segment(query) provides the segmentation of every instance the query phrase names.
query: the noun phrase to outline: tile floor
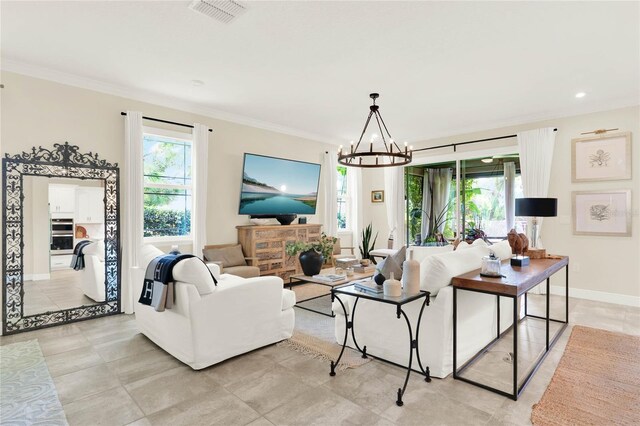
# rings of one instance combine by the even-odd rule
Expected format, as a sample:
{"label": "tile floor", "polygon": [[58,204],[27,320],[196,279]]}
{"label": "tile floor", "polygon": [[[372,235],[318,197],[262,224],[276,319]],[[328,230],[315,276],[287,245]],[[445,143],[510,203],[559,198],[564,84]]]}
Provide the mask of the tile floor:
{"label": "tile floor", "polygon": [[77,307],[85,305],[92,305],[97,303],[83,294],[82,285],[82,274],[72,269],[66,269],[51,272],[51,278],[47,280],[25,281],[24,286],[24,315],[27,316],[51,311],[55,311]]}
{"label": "tile floor", "polygon": [[[310,358],[285,348],[273,345],[196,372],[171,357],[139,333],[132,316],[119,315],[0,338],[0,345],[38,338],[70,425],[141,425],[160,424],[183,425],[214,424],[235,425],[356,424],[379,425],[404,424],[449,424],[453,425],[500,424],[529,424],[531,406],[539,400],[551,378],[564,349],[571,330],[567,329],[517,402],[450,378],[424,383],[417,374],[411,378],[403,407],[396,407],[393,393],[404,377],[403,370],[375,360],[359,368],[345,371],[332,378],[328,374],[329,368],[326,362]],[[640,309],[571,298],[570,317],[572,324],[579,324],[640,335]],[[297,310],[296,314],[308,321],[311,314]],[[558,297],[554,305],[563,306]]]}

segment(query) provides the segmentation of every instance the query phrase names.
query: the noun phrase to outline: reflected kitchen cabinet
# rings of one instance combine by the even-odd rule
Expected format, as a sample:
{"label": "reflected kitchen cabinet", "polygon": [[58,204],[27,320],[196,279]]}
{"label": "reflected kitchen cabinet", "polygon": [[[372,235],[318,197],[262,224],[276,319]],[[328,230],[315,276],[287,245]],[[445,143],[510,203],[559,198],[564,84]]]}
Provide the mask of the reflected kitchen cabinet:
{"label": "reflected kitchen cabinet", "polygon": [[78,187],[76,191],[76,205],[75,224],[104,223],[104,188],[86,188]]}
{"label": "reflected kitchen cabinet", "polygon": [[62,184],[58,185],[54,184],[49,184],[49,209],[50,213],[73,213],[75,207],[76,191],[75,186]]}

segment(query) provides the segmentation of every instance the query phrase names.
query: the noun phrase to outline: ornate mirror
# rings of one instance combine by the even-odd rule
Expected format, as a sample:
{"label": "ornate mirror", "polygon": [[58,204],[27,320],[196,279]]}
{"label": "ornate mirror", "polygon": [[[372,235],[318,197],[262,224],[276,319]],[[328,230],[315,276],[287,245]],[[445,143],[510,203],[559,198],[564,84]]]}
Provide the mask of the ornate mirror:
{"label": "ornate mirror", "polygon": [[[10,334],[108,315],[120,313],[119,203],[119,167],[101,159],[94,153],[80,153],[79,147],[66,142],[54,145],[53,149],[33,148],[31,152],[5,156],[2,160],[3,193],[3,334]],[[81,256],[76,255],[81,246]]]}

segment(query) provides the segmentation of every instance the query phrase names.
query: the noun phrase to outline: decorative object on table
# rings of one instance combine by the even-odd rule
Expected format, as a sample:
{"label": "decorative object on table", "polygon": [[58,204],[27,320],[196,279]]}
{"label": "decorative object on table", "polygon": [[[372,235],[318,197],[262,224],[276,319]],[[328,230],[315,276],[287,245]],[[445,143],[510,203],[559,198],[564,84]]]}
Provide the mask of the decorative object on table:
{"label": "decorative object on table", "polygon": [[365,280],[360,280],[353,283],[356,289],[368,293],[376,294],[380,294],[384,292],[383,286],[379,286],[376,282],[370,279],[363,279]]}
{"label": "decorative object on table", "polygon": [[380,262],[377,266],[377,271],[386,277],[390,277],[392,273],[401,280],[403,273],[402,267],[406,258],[406,247],[403,246],[402,248],[392,255],[388,256]]}
{"label": "decorative object on table", "polygon": [[631,236],[631,190],[620,190],[586,191],[572,192],[573,230],[574,235],[626,236]]}
{"label": "decorative object on table", "polygon": [[572,182],[602,181],[609,180],[627,180],[632,178],[631,143],[631,132],[608,134],[604,131],[594,136],[572,139]]}
{"label": "decorative object on table", "polygon": [[397,297],[401,296],[402,292],[402,287],[401,282],[394,278],[394,273],[392,272],[389,279],[385,280],[383,286],[383,291],[385,296]]}
{"label": "decorative object on table", "polygon": [[344,274],[315,274],[317,275],[312,275],[312,278],[328,282],[337,282],[345,280],[345,278],[348,276]]}
{"label": "decorative object on table", "polygon": [[409,258],[403,262],[402,273],[402,286],[405,292],[410,295],[417,294],[420,290],[420,263],[413,259],[413,250],[409,250]]}
{"label": "decorative object on table", "polygon": [[366,267],[370,265],[371,264],[371,260],[368,258],[364,259],[361,259],[359,262],[361,266]]}
{"label": "decorative object on table", "polygon": [[362,232],[361,244],[359,248],[362,259],[370,259],[370,252],[375,248],[375,244],[377,240],[378,233],[377,232],[372,242],[371,240],[373,231],[372,228],[371,222]]}
{"label": "decorative object on table", "polygon": [[306,224],[307,222],[307,218],[305,217],[299,217],[298,219],[298,223],[301,224]]}
{"label": "decorative object on table", "polygon": [[352,277],[354,274],[354,268],[352,267],[347,267],[345,270],[347,278],[348,277]]}
{"label": "decorative object on table", "polygon": [[[363,130],[356,145],[352,140],[349,148],[343,151],[342,144],[339,148],[338,155],[338,163],[347,166],[368,168],[400,166],[408,164],[412,161],[412,148],[408,147],[405,141],[403,150],[392,138],[376,104],[376,100],[380,95],[376,92],[369,95],[374,103],[369,107],[370,111]],[[379,134],[382,141],[382,146],[374,148],[374,143],[378,146],[377,135],[373,135],[368,146],[360,148],[362,141],[372,117],[374,117],[379,129]]]}
{"label": "decorative object on table", "polygon": [[529,241],[526,235],[522,233],[517,233],[516,229],[511,229],[507,235],[507,239],[512,250],[511,265],[514,266],[525,266],[529,265],[529,257],[523,254],[528,250],[529,245]]}
{"label": "decorative object on table", "polygon": [[373,190],[375,191],[371,191],[371,202],[374,203],[383,203],[384,201],[384,190]]}
{"label": "decorative object on table", "polygon": [[358,264],[353,266],[352,267],[355,273],[374,273],[376,269],[377,268],[373,265],[363,266]]}
{"label": "decorative object on table", "polygon": [[379,286],[383,286],[384,282],[386,281],[386,277],[385,276],[381,274],[378,274],[373,277],[374,282]]}
{"label": "decorative object on table", "polygon": [[502,277],[501,270],[501,262],[500,258],[496,257],[494,252],[492,250],[489,256],[483,256],[481,266],[481,271],[480,275],[486,277],[492,277],[496,278],[498,277]]}
{"label": "decorative object on table", "polygon": [[336,268],[340,267],[340,268],[344,269],[348,267],[352,267],[358,265],[360,265],[360,261],[358,259],[352,258],[342,258],[340,259],[336,259],[335,262],[335,266]]}
{"label": "decorative object on table", "polygon": [[88,235],[86,230],[87,229],[82,226],[78,225],[76,225],[75,238],[80,239],[84,238],[88,238]]}
{"label": "decorative object on table", "polygon": [[178,245],[172,245],[170,250],[169,253],[170,254],[176,255],[181,254],[180,250]]}
{"label": "decorative object on table", "polygon": [[538,247],[539,234],[538,217],[553,217],[557,216],[557,198],[530,197],[528,198],[519,198],[515,200],[515,213],[516,217],[532,217],[532,230],[529,248],[525,251],[524,255],[533,258],[544,258],[546,255],[546,250]]}
{"label": "decorative object on table", "polygon": [[254,217],[250,218],[250,223],[254,225],[260,226],[267,225],[271,224],[273,222],[272,219],[266,218],[252,218]]}
{"label": "decorative object on table", "polygon": [[333,251],[334,245],[337,239],[334,237],[329,237],[322,233],[319,240],[306,242],[302,241],[286,242],[285,251],[288,256],[293,256],[299,253],[299,259],[301,267],[305,275],[312,276],[319,274],[326,259],[330,259]]}

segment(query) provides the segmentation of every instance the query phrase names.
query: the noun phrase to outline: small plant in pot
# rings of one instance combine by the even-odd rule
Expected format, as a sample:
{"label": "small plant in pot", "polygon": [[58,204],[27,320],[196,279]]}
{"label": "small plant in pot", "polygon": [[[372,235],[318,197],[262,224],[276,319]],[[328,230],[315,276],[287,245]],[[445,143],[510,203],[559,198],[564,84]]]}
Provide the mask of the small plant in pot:
{"label": "small plant in pot", "polygon": [[288,242],[285,247],[285,251],[288,256],[293,256],[299,253],[299,259],[304,275],[311,276],[319,274],[325,261],[330,259],[332,255],[334,245],[337,240],[335,237],[328,237],[323,233],[318,241],[301,242],[303,241]]}

